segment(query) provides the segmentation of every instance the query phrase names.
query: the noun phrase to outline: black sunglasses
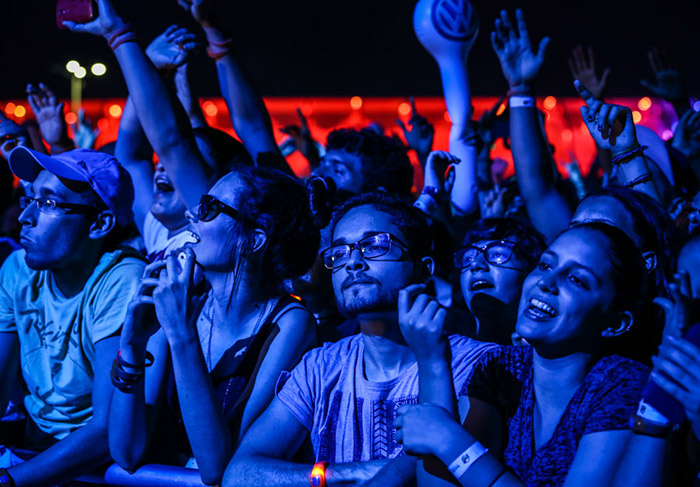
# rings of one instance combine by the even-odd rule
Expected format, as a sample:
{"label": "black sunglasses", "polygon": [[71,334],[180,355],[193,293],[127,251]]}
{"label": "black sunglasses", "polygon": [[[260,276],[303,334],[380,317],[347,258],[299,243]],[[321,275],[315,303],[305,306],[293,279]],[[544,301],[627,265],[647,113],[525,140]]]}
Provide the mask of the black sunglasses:
{"label": "black sunglasses", "polygon": [[255,224],[254,220],[253,220],[234,208],[220,201],[211,195],[206,194],[201,197],[197,210],[197,218],[201,221],[208,222],[212,220],[221,213],[223,213],[237,220],[250,224]]}

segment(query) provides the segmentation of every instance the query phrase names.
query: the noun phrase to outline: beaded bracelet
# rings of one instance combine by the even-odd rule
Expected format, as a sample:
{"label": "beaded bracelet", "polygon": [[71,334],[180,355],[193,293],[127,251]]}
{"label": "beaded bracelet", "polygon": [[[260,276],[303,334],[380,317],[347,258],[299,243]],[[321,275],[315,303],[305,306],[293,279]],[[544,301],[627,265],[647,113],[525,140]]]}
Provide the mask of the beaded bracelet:
{"label": "beaded bracelet", "polygon": [[[121,358],[121,352],[120,350],[113,363],[110,376],[113,386],[123,392],[128,393],[132,392],[134,384],[143,378],[145,374],[145,368],[153,365],[154,359],[153,355],[147,351],[145,356],[146,360],[143,365],[132,364]],[[129,372],[124,369],[125,366],[137,370],[137,372]]]}
{"label": "beaded bracelet", "polygon": [[[611,161],[613,165],[624,163],[623,161],[629,158],[631,160],[632,157],[637,155],[637,154],[641,153],[649,147],[647,146],[639,146],[635,148],[617,155],[613,157]],[[629,162],[628,160],[624,162]]]}

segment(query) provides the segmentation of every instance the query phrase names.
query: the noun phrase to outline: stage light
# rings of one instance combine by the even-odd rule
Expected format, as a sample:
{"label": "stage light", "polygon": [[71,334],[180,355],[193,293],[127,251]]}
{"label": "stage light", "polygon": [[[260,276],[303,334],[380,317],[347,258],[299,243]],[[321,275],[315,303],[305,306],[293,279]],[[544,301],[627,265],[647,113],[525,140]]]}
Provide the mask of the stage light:
{"label": "stage light", "polygon": [[81,67],[78,61],[73,60],[69,60],[65,66],[66,70],[70,73],[74,73]]}
{"label": "stage light", "polygon": [[16,107],[16,106],[14,103],[10,102],[11,103],[7,103],[5,107],[5,113],[8,115],[13,115],[15,111]]}
{"label": "stage light", "polygon": [[357,96],[353,96],[350,101],[351,108],[355,110],[359,110],[363,105],[363,100],[361,97]]}
{"label": "stage light", "polygon": [[633,122],[636,124],[642,121],[642,114],[638,111],[634,111],[632,112],[633,118]]}
{"label": "stage light", "polygon": [[76,123],[78,118],[76,114],[72,112],[68,112],[65,116],[65,119],[66,123],[71,124],[71,125]]}
{"label": "stage light", "polygon": [[92,74],[96,76],[103,76],[106,72],[107,71],[106,66],[102,63],[96,63],[92,65],[91,70]]}
{"label": "stage light", "polygon": [[551,110],[556,106],[557,102],[556,98],[552,96],[548,96],[544,99],[543,103],[543,107],[547,110]]}
{"label": "stage light", "polygon": [[218,109],[215,104],[211,101],[208,101],[203,104],[203,108],[206,115],[212,117],[217,115],[218,113]]}
{"label": "stage light", "polygon": [[673,135],[673,132],[670,130],[667,130],[663,131],[661,138],[665,141],[670,139]]}
{"label": "stage light", "polygon": [[409,103],[404,102],[399,105],[398,110],[399,114],[404,116],[408,116],[411,112],[411,107]]}
{"label": "stage light", "polygon": [[76,78],[81,79],[85,78],[86,74],[87,76],[87,71],[84,67],[80,66],[79,66],[73,73]]}
{"label": "stage light", "polygon": [[110,106],[108,111],[111,116],[116,118],[121,116],[122,112],[122,108],[118,104],[114,104]]}
{"label": "stage light", "polygon": [[22,105],[18,105],[15,109],[14,111],[14,115],[17,117],[21,118],[25,116],[26,114],[26,110]]}
{"label": "stage light", "polygon": [[652,102],[650,98],[648,97],[644,97],[639,100],[638,104],[638,108],[643,111],[647,110],[652,106]]}

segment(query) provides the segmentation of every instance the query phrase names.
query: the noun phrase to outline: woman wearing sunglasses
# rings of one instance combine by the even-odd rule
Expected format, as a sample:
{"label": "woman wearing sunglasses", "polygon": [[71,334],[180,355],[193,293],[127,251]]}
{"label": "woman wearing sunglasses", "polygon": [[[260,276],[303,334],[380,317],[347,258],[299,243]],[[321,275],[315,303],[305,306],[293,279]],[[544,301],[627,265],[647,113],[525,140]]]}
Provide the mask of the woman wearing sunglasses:
{"label": "woman wearing sunglasses", "polygon": [[523,280],[535,266],[544,248],[544,241],[540,234],[533,228],[512,218],[491,218],[478,221],[470,228],[465,237],[463,247],[454,254],[455,267],[460,273],[461,290],[466,304],[476,321],[476,329],[472,336],[482,341],[506,345],[511,343],[511,336],[514,331]]}
{"label": "woman wearing sunglasses", "polygon": [[[303,274],[313,263],[319,244],[319,229],[329,219],[323,203],[327,187],[324,180],[312,179],[306,189],[294,179],[275,170],[241,166],[219,180],[188,215],[195,243],[177,255],[171,254],[164,262],[148,265],[137,296],[132,301],[121,339],[121,354],[115,366],[113,382],[115,386],[110,419],[110,449],[115,461],[130,471],[143,461],[152,436],[159,437],[171,449],[179,440],[153,434],[159,420],[172,412],[185,431],[184,452],[194,457],[204,484],[218,484],[240,438],[272,399],[276,380],[282,370],[290,370],[305,351],[316,344],[316,326],[313,316],[297,301],[282,291],[282,281]],[[196,293],[195,268],[203,270],[208,290],[199,299]],[[157,321],[149,320],[149,312],[154,310]],[[130,366],[153,362],[147,368]]]}
{"label": "woman wearing sunglasses", "polygon": [[[640,363],[617,354],[630,350],[648,335],[648,323],[644,322],[648,279],[642,256],[624,232],[606,224],[595,222],[573,227],[562,233],[543,254],[537,266],[524,281],[515,330],[532,346],[518,347],[501,347],[484,355],[461,391],[462,396],[469,399],[469,411],[463,428],[457,421],[454,395],[442,393],[451,378],[431,372],[441,367],[430,366],[420,377],[421,404],[401,407],[396,421],[397,437],[408,454],[436,456],[463,486],[565,486],[610,485],[631,434],[628,421],[635,414],[640,395],[648,376],[648,369]],[[401,323],[403,331],[416,354],[426,355],[424,348],[444,347],[444,339],[438,339],[441,327],[427,318],[423,330]],[[418,310],[410,310],[416,323]]]}

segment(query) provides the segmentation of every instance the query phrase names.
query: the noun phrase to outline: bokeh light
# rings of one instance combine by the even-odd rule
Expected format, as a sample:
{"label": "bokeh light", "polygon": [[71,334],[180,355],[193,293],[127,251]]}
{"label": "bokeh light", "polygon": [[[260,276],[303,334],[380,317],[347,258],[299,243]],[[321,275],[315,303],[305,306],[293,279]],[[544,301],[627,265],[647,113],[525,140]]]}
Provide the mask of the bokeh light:
{"label": "bokeh light", "polygon": [[642,119],[642,114],[638,111],[634,111],[632,112],[633,118],[633,120],[635,124],[640,123]]}
{"label": "bokeh light", "polygon": [[213,117],[217,115],[218,113],[218,109],[215,104],[211,101],[206,101],[203,105],[203,109],[205,114],[208,116]]}
{"label": "bokeh light", "polygon": [[19,105],[15,108],[14,113],[14,115],[17,117],[21,118],[25,116],[26,114],[26,110],[23,105]]}
{"label": "bokeh light", "polygon": [[361,97],[357,96],[353,96],[350,101],[350,105],[352,109],[357,110],[358,110],[362,107],[363,103],[363,99]]}
{"label": "bokeh light", "polygon": [[75,73],[75,72],[80,66],[79,62],[74,60],[69,60],[71,61],[68,61],[65,67],[66,69],[69,73]]}
{"label": "bokeh light", "polygon": [[73,72],[73,73],[76,78],[80,79],[85,78],[86,74],[87,76],[87,71],[84,67],[80,66]]}
{"label": "bokeh light", "polygon": [[114,104],[110,106],[108,111],[111,116],[116,118],[121,116],[122,112],[122,110],[121,106],[117,104]]}
{"label": "bokeh light", "polygon": [[68,112],[65,116],[65,119],[66,123],[71,124],[71,125],[76,123],[78,119],[76,114],[72,112]]}
{"label": "bokeh light", "polygon": [[92,65],[91,70],[92,74],[96,76],[101,76],[105,74],[107,70],[105,65],[102,63],[96,63]]}
{"label": "bokeh light", "polygon": [[543,107],[547,110],[551,110],[556,106],[557,102],[556,98],[552,96],[548,96],[544,99],[543,103]]}
{"label": "bokeh light", "polygon": [[644,97],[639,100],[638,104],[638,108],[643,111],[647,110],[652,106],[652,102],[650,98],[648,97]]}
{"label": "bokeh light", "polygon": [[404,102],[399,105],[398,110],[399,114],[404,116],[408,116],[411,112],[411,107],[409,103]]}

